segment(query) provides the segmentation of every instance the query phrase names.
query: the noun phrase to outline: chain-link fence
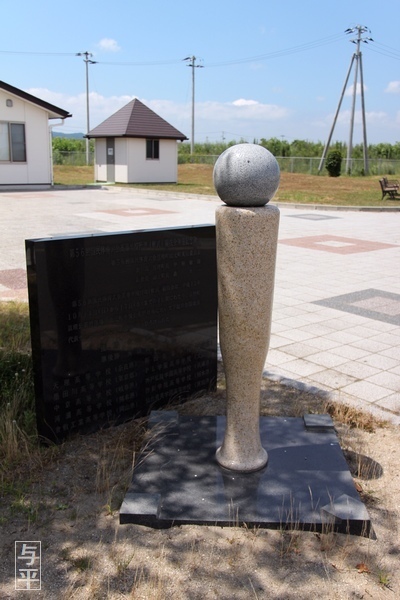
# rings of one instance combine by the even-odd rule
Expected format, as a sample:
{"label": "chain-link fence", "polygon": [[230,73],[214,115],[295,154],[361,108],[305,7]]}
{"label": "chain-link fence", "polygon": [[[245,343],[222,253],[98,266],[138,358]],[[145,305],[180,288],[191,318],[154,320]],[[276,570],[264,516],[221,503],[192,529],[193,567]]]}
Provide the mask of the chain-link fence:
{"label": "chain-link fence", "polygon": [[[311,174],[317,176],[321,158],[315,157],[311,158],[303,157],[276,157],[282,172]],[[378,159],[369,159],[369,175],[400,175],[400,160]],[[53,155],[53,164],[58,165],[68,165],[79,166],[86,165],[86,152],[69,152],[54,150]],[[178,164],[205,164],[214,165],[219,155],[196,155],[178,154]],[[363,159],[352,159],[350,171],[352,175],[364,175],[364,163]],[[342,162],[341,172],[344,174],[348,171],[345,157]],[[94,152],[90,152],[89,164],[94,165]],[[323,166],[320,174],[327,175],[326,170]]]}
{"label": "chain-link fence", "polygon": [[[299,173],[317,175],[321,159],[317,157],[276,157],[282,172]],[[393,175],[400,174],[400,160],[378,159],[369,159],[369,175]],[[188,163],[197,164],[209,164],[214,165],[219,155],[178,155],[178,164],[184,164]],[[352,175],[364,175],[364,159],[352,159],[350,171]],[[341,172],[344,174],[348,171],[345,157],[342,162]],[[323,167],[320,174],[328,175],[324,165]]]}
{"label": "chain-link fence", "polygon": [[[62,151],[55,149],[57,150],[53,150],[53,165],[83,166],[87,164],[86,159],[86,152],[78,152]],[[89,164],[94,166],[94,153],[93,151],[89,153]]]}
{"label": "chain-link fence", "polygon": [[[305,173],[317,175],[321,160],[320,158],[290,157],[276,157],[282,172],[299,173]],[[400,160],[374,159],[369,159],[369,175],[392,175],[400,173]],[[341,173],[344,174],[348,172],[353,175],[364,175],[364,159],[351,159],[351,163],[349,169],[346,160],[344,157],[341,167]],[[321,170],[321,174],[327,174],[324,164]]]}

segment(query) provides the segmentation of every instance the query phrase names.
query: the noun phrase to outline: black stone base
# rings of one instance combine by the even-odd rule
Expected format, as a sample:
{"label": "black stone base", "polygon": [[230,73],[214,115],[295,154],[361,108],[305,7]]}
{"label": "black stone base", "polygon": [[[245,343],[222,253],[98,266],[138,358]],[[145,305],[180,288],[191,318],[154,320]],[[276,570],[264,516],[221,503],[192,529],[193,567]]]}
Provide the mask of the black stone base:
{"label": "black stone base", "polygon": [[333,423],[329,415],[306,415],[302,418],[260,417],[261,441],[269,456],[268,464],[260,471],[245,474],[227,470],[219,466],[215,458],[215,452],[224,439],[225,417],[197,417],[179,416],[175,411],[155,411],[150,415],[148,444],[137,459],[132,482],[120,509],[120,524],[135,523],[157,528],[186,524],[229,526],[245,525],[269,528],[300,529],[310,531],[334,531],[366,536],[373,536],[369,515],[357,492],[334,430]]}

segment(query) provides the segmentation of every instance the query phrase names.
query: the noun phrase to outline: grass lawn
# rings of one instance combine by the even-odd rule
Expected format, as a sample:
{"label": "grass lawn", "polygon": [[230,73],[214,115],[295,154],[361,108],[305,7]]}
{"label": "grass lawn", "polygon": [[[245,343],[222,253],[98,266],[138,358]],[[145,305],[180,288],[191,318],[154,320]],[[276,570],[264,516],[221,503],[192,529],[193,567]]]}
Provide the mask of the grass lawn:
{"label": "grass lawn", "polygon": [[[321,175],[300,174],[283,172],[279,189],[274,199],[277,202],[283,202],[307,204],[318,204],[348,206],[359,206],[400,207],[400,201],[386,199],[382,202],[379,181],[380,176],[356,177],[341,176],[337,178]],[[132,184],[131,187],[171,191],[185,193],[213,195],[215,191],[212,178],[213,165],[188,164],[178,165],[178,184]],[[54,166],[54,179],[56,184],[72,185],[93,183],[94,167]]]}

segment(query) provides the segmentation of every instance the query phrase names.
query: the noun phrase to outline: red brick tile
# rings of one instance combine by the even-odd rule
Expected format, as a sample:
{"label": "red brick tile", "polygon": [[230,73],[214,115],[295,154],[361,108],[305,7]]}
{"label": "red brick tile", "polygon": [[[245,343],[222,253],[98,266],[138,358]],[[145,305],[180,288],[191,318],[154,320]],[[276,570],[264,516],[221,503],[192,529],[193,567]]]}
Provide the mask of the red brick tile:
{"label": "red brick tile", "polygon": [[341,237],[332,235],[323,235],[319,236],[314,236],[288,239],[286,240],[280,240],[280,243],[287,245],[328,252],[344,255],[349,254],[374,251],[396,247],[395,245],[352,238]]}

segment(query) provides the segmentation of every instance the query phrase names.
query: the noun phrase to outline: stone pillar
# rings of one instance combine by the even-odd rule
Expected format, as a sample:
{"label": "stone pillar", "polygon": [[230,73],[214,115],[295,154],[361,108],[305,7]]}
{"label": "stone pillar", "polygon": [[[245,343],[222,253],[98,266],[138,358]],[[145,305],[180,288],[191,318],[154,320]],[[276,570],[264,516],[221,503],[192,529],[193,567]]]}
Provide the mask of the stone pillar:
{"label": "stone pillar", "polygon": [[214,169],[214,183],[220,197],[228,205],[217,208],[216,217],[219,323],[220,343],[226,378],[227,392],[227,421],[223,445],[217,450],[216,459],[220,465],[231,470],[243,472],[257,471],[267,464],[268,456],[261,444],[259,429],[260,405],[260,383],[269,346],[279,217],[279,209],[275,206],[265,206],[273,196],[279,184],[279,167],[273,155],[259,145],[241,144],[228,149],[219,157]]}

